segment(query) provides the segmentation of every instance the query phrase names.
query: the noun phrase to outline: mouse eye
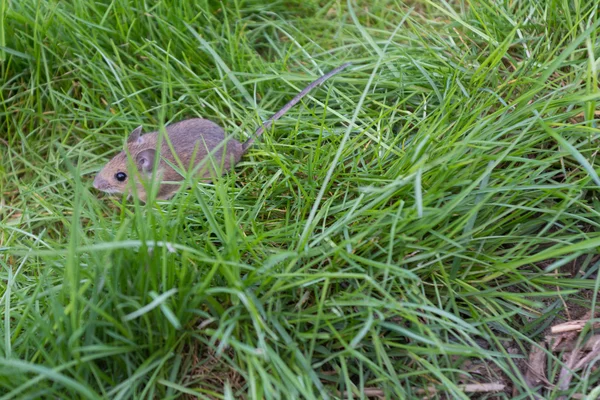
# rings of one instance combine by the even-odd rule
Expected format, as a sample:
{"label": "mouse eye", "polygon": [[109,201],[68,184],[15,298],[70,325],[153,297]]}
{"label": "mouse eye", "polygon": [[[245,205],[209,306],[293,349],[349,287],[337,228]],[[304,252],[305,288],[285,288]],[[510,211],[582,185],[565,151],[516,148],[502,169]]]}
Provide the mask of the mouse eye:
{"label": "mouse eye", "polygon": [[120,182],[122,182],[126,180],[127,176],[126,174],[122,172],[119,172],[115,174],[115,178]]}

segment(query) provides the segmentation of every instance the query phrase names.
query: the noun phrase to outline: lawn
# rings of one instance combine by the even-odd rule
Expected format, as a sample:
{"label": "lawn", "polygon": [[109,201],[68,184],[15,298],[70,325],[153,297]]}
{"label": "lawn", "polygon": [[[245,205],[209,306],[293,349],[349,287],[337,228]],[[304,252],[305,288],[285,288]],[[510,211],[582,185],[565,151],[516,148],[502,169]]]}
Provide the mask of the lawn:
{"label": "lawn", "polygon": [[[600,204],[598,172],[600,32],[600,0],[349,0],[114,1],[0,0],[0,385],[0,398],[69,398],[338,399],[598,398],[600,372],[595,365],[598,348],[583,349],[593,330],[600,278]],[[144,203],[92,189],[93,177],[122,146],[129,132],[143,124],[145,133],[186,118],[201,117],[214,121],[241,142],[308,83],[347,61],[354,65],[316,89],[261,137],[233,170],[209,184],[194,180],[170,200]],[[571,347],[561,353],[546,341],[555,325],[582,319],[591,323],[557,338]]]}

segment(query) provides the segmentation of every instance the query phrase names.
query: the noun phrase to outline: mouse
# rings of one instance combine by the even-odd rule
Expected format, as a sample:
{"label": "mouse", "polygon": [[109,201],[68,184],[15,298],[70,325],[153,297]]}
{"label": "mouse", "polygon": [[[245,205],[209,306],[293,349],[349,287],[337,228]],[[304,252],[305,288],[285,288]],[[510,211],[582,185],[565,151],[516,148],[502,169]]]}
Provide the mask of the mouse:
{"label": "mouse", "polygon": [[[168,200],[183,186],[177,182],[186,179],[173,166],[180,170],[192,171],[203,182],[210,183],[212,177],[221,175],[232,169],[241,159],[258,137],[278,119],[284,115],[313,89],[351,65],[351,63],[345,63],[320,77],[311,83],[261,125],[248,140],[242,143],[234,139],[226,139],[225,131],[217,124],[207,119],[199,118],[186,119],[166,126],[165,129],[168,139],[163,137],[160,150],[157,154],[158,131],[142,134],[142,126],[138,126],[129,134],[123,150],[112,158],[98,173],[93,182],[93,187],[100,191],[111,194],[122,194],[127,192],[132,179],[135,186],[138,198],[145,203],[148,197],[141,180],[152,178],[158,179],[160,183],[156,196],[157,200]],[[131,155],[134,166],[129,163],[127,153]],[[158,155],[159,160],[154,162]]]}

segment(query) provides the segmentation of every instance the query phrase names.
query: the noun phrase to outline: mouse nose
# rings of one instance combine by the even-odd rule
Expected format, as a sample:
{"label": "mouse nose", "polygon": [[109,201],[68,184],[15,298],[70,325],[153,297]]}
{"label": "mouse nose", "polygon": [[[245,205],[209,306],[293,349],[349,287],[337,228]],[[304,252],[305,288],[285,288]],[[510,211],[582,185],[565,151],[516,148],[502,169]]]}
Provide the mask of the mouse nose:
{"label": "mouse nose", "polygon": [[99,176],[96,176],[93,183],[93,187],[96,189],[102,190],[108,186],[108,182],[103,178],[98,175]]}

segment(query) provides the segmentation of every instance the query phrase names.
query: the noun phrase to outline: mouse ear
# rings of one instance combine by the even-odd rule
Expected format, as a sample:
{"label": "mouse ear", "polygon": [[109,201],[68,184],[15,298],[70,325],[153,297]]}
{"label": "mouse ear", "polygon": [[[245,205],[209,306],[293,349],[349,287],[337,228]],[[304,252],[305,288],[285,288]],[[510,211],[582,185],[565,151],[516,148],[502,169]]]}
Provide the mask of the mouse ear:
{"label": "mouse ear", "polygon": [[155,149],[147,149],[142,151],[136,155],[136,163],[139,171],[144,172],[150,172],[153,168],[155,156]]}
{"label": "mouse ear", "polygon": [[127,142],[128,144],[137,143],[141,142],[140,137],[140,136],[142,132],[142,126],[140,125],[132,131],[127,140]]}

